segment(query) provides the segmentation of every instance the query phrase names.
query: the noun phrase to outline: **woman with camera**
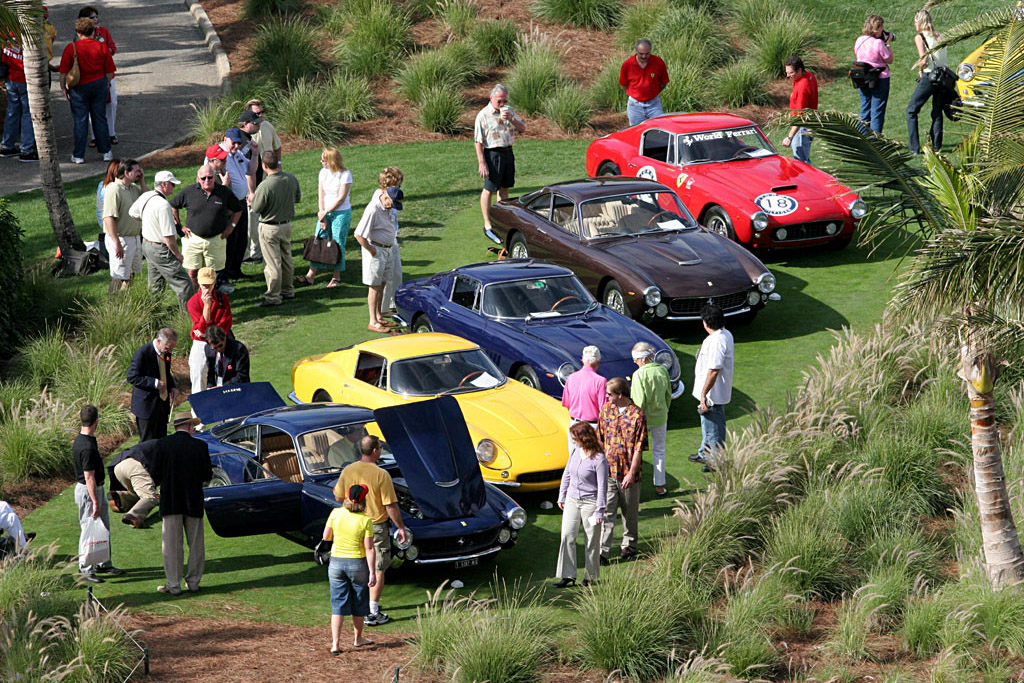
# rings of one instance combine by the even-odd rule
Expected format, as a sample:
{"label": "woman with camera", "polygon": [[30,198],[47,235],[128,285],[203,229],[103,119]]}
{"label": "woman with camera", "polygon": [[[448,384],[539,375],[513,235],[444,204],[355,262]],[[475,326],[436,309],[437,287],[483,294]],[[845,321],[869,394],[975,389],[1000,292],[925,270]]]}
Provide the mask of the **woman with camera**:
{"label": "woman with camera", "polygon": [[880,69],[875,87],[863,86],[859,88],[861,104],[859,117],[872,131],[881,134],[883,129],[887,102],[890,89],[890,72],[888,67],[893,61],[893,54],[891,46],[895,39],[895,34],[884,30],[884,21],[881,16],[873,14],[866,19],[861,35],[855,43],[856,62],[865,63],[876,69]]}
{"label": "woman with camera", "polygon": [[937,152],[941,149],[943,132],[943,110],[946,102],[945,91],[940,82],[934,81],[948,65],[946,50],[943,48],[931,54],[927,54],[940,39],[939,33],[935,30],[930,13],[922,8],[914,17],[915,43],[919,57],[916,63],[918,70],[917,84],[906,110],[909,144],[912,154],[921,154],[918,126],[918,114],[931,97],[931,125],[929,133],[932,149]]}

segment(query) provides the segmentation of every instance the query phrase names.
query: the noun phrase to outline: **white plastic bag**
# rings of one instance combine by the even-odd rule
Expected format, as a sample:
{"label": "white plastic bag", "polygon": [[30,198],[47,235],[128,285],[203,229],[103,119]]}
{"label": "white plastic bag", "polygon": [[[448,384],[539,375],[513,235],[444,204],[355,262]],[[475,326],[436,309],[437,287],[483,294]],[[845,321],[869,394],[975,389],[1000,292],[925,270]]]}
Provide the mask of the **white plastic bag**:
{"label": "white plastic bag", "polygon": [[79,553],[80,557],[80,567],[93,567],[104,564],[110,560],[110,538],[109,531],[100,517],[95,518],[89,517],[83,525],[83,532],[80,539]]}

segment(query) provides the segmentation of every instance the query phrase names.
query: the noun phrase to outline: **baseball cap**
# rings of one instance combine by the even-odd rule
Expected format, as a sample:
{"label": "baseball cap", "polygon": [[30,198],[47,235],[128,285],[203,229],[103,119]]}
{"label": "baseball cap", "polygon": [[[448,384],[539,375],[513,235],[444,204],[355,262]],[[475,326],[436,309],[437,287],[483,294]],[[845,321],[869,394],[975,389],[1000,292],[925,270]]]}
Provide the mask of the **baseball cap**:
{"label": "baseball cap", "polygon": [[349,488],[348,495],[348,499],[359,504],[365,500],[368,491],[368,487],[362,484],[355,484]]}
{"label": "baseball cap", "polygon": [[233,142],[240,144],[245,144],[246,139],[242,131],[236,127],[228,129],[225,133],[225,137]]}
{"label": "baseball cap", "polygon": [[239,117],[239,123],[257,123],[262,121],[261,117],[249,110],[244,110]]}
{"label": "baseball cap", "polygon": [[165,170],[156,173],[154,177],[154,183],[170,182],[175,185],[181,184],[181,181],[176,178],[172,172]]}
{"label": "baseball cap", "polygon": [[200,268],[197,274],[197,279],[200,285],[204,285],[215,284],[217,279],[216,272],[213,267],[203,267],[205,268]]}
{"label": "baseball cap", "polygon": [[228,157],[228,152],[222,148],[218,143],[210,146],[206,149],[205,156],[208,159],[217,159],[224,160]]}
{"label": "baseball cap", "polygon": [[386,189],[387,195],[392,199],[396,210],[402,210],[403,206],[402,201],[404,194],[400,187],[391,186]]}

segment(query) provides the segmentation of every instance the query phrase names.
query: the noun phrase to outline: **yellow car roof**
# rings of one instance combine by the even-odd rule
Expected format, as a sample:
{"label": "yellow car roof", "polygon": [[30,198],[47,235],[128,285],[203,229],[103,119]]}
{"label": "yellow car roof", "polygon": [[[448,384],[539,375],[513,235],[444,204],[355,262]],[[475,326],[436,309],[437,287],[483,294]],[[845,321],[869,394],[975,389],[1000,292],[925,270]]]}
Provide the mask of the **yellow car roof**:
{"label": "yellow car roof", "polygon": [[405,334],[374,339],[357,344],[353,348],[374,353],[389,358],[394,359],[432,354],[477,349],[478,345],[458,336],[440,333],[420,333],[418,334]]}

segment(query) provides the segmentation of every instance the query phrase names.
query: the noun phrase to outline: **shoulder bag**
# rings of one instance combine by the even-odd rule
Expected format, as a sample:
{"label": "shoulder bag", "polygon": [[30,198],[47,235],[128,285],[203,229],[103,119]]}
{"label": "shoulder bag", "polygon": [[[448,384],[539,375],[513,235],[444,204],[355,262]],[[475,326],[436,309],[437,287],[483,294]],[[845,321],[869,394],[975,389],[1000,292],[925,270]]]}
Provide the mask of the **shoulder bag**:
{"label": "shoulder bag", "polygon": [[73,62],[71,67],[65,78],[65,83],[68,88],[72,88],[78,85],[81,78],[81,74],[75,41],[71,43],[74,53]]}
{"label": "shoulder bag", "polygon": [[878,86],[881,74],[883,69],[864,62],[855,62],[849,70],[849,77],[854,87],[860,89],[866,89],[871,90]]}
{"label": "shoulder bag", "polygon": [[303,257],[308,261],[316,262],[326,265],[336,265],[340,262],[341,256],[341,252],[340,247],[336,241],[330,239],[325,235],[321,237],[321,232],[318,228],[314,233],[304,241]]}

